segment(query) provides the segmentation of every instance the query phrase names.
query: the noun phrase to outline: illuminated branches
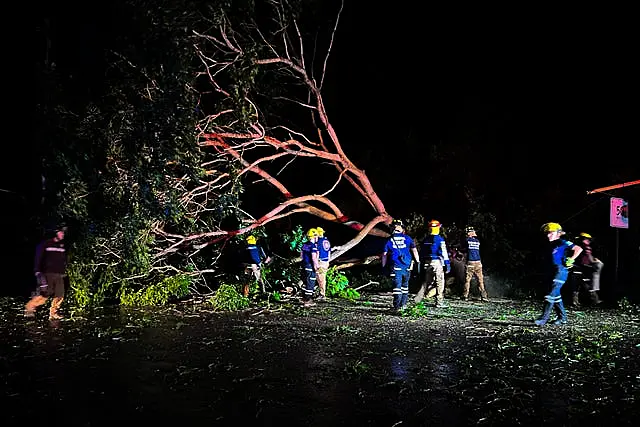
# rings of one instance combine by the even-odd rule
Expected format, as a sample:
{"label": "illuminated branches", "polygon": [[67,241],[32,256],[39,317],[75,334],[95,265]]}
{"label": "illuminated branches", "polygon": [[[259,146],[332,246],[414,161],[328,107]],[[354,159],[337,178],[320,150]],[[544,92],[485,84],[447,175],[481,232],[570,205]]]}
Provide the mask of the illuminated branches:
{"label": "illuminated branches", "polygon": [[[197,250],[231,236],[244,233],[273,221],[299,213],[305,213],[350,227],[359,233],[335,253],[336,257],[348,251],[368,234],[386,236],[387,232],[376,227],[381,223],[389,223],[391,219],[365,173],[348,158],[332,125],[322,95],[322,87],[340,16],[340,11],[330,35],[326,54],[319,70],[319,80],[314,75],[314,68],[305,56],[303,36],[296,19],[286,20],[283,5],[272,1],[278,12],[278,25],[268,34],[259,30],[256,25],[246,26],[239,33],[232,30],[229,20],[221,21],[214,35],[194,32],[196,50],[203,66],[202,74],[210,91],[203,91],[203,96],[215,100],[197,127],[199,145],[209,159],[204,168],[210,180],[186,193],[182,203],[193,203],[197,210],[209,209],[204,201],[196,202],[197,195],[206,200],[205,194],[251,176],[259,178],[259,182],[249,185],[268,185],[282,195],[274,199],[271,205],[254,218],[247,218],[243,227],[236,230],[215,229],[201,233],[181,236],[158,232],[172,242],[157,255],[165,255],[182,247],[189,246]],[[292,192],[283,172],[302,160],[332,164],[334,176],[325,189]],[[270,101],[277,101],[278,108],[295,108],[306,113],[309,124],[281,122],[267,126],[267,122],[272,121],[267,108],[260,104],[258,95],[263,89],[260,82],[277,89],[270,97]],[[372,215],[366,222],[360,222],[348,218],[341,208],[342,201],[336,194],[336,187],[347,184],[371,207]],[[232,177],[215,169],[225,162],[236,165],[236,174]],[[241,76],[240,81],[234,80],[230,76]]]}

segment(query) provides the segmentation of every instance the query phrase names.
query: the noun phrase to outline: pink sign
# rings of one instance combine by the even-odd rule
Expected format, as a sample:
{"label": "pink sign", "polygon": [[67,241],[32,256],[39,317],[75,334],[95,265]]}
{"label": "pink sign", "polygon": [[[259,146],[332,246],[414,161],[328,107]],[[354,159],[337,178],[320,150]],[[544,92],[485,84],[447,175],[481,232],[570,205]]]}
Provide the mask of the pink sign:
{"label": "pink sign", "polygon": [[617,228],[629,228],[628,217],[628,203],[623,199],[611,197],[610,202],[610,226]]}

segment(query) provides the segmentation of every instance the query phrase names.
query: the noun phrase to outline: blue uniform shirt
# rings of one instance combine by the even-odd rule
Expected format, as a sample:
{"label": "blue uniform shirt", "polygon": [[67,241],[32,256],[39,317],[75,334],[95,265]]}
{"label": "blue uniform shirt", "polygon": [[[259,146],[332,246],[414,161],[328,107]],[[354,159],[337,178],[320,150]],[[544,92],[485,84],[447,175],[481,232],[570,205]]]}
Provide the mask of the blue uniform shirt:
{"label": "blue uniform shirt", "polygon": [[263,249],[259,245],[255,244],[247,244],[247,262],[253,264],[261,264],[262,260],[266,258]]}
{"label": "blue uniform shirt", "polygon": [[480,242],[478,238],[471,236],[472,237],[467,237],[467,241],[468,261],[481,261],[480,252]]}
{"label": "blue uniform shirt", "polygon": [[312,255],[314,252],[318,253],[318,249],[316,244],[310,241],[306,241],[303,245],[301,249],[301,255],[302,263],[303,267],[309,267],[313,268],[314,264],[313,265]]}
{"label": "blue uniform shirt", "polygon": [[330,252],[331,248],[331,244],[327,238],[323,236],[324,237],[319,237],[317,244],[319,255],[319,260],[322,261],[329,261]]}
{"label": "blue uniform shirt", "polygon": [[566,255],[567,250],[573,249],[575,244],[569,241],[562,239],[558,239],[551,242],[551,249],[552,263],[554,266],[565,267]]}
{"label": "blue uniform shirt", "polygon": [[387,253],[393,266],[403,268],[410,268],[412,257],[410,250],[411,249],[416,247],[414,241],[409,236],[402,233],[394,233],[384,246],[384,253]]}
{"label": "blue uniform shirt", "polygon": [[422,244],[421,250],[422,258],[426,260],[435,260],[439,259],[443,261],[445,265],[448,265],[450,262],[446,245],[444,238],[439,235],[428,235],[425,239]]}

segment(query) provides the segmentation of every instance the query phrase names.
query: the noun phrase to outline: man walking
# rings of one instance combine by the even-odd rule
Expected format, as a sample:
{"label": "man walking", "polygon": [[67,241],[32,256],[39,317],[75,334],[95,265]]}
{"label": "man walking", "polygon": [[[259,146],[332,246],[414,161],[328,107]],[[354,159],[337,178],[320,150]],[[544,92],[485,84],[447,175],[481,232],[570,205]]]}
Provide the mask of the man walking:
{"label": "man walking", "polygon": [[421,255],[425,262],[424,269],[424,280],[421,287],[416,296],[414,301],[418,304],[424,298],[425,294],[435,280],[436,288],[436,302],[435,306],[438,308],[444,308],[449,307],[444,303],[445,273],[445,268],[447,275],[451,270],[451,266],[446,245],[444,238],[440,235],[441,223],[436,220],[429,221],[429,234],[424,240],[421,247]]}
{"label": "man walking", "polygon": [[415,243],[412,238],[404,233],[404,224],[399,220],[394,220],[391,225],[392,235],[387,242],[384,247],[381,260],[382,269],[389,267],[391,272],[390,274],[394,281],[393,298],[393,311],[398,312],[406,309],[408,302],[409,282],[411,271],[412,259],[415,259],[416,263],[419,264],[419,255]]}
{"label": "man walking", "polygon": [[57,320],[62,318],[58,312],[63,301],[65,292],[65,283],[67,263],[68,260],[64,241],[67,228],[66,226],[58,228],[53,238],[44,240],[37,246],[36,250],[34,268],[36,278],[38,286],[33,296],[25,307],[25,317],[34,318],[36,308],[46,303],[50,296],[54,296],[50,307],[49,316],[49,320]]}
{"label": "man walking", "polygon": [[541,231],[545,233],[550,244],[550,253],[551,257],[550,261],[552,280],[551,288],[549,294],[545,296],[545,303],[542,315],[534,323],[539,326],[545,325],[549,319],[552,309],[556,310],[558,318],[552,323],[555,325],[563,325],[567,323],[567,317],[561,294],[561,290],[568,277],[568,269],[572,267],[576,259],[583,251],[581,247],[560,237],[565,234],[560,224],[556,223],[547,223],[542,226]]}

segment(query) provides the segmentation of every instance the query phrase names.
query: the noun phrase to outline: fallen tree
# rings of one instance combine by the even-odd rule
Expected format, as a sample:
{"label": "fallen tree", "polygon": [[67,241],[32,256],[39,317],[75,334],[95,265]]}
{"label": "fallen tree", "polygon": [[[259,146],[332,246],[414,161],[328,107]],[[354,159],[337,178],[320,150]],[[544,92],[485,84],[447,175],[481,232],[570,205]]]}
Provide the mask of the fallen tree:
{"label": "fallen tree", "polygon": [[[280,2],[272,2],[279,21],[271,33],[263,32],[255,26],[244,26],[242,31],[234,31],[230,21],[225,19],[218,25],[216,34],[194,33],[196,50],[204,68],[201,74],[207,81],[199,106],[208,105],[215,107],[206,112],[197,125],[198,141],[201,148],[212,155],[211,164],[218,162],[235,164],[237,169],[236,179],[245,179],[249,174],[258,177],[260,181],[250,185],[267,185],[278,192],[282,198],[272,198],[270,207],[254,216],[245,213],[241,226],[234,230],[214,229],[206,232],[181,235],[165,233],[162,222],[157,224],[154,231],[166,244],[154,255],[160,257],[188,248],[197,251],[235,236],[250,232],[269,223],[297,214],[304,213],[349,227],[357,232],[351,240],[341,245],[334,253],[334,258],[343,255],[359,243],[366,235],[388,236],[387,228],[379,225],[389,224],[392,219],[364,171],[349,159],[331,122],[322,94],[323,83],[340,16],[340,10],[328,41],[328,46],[321,67],[314,67],[316,62],[306,58],[305,45],[297,20],[291,19]],[[310,122],[307,127],[284,124],[267,125],[261,105],[253,98],[261,89],[257,83],[259,79],[270,84],[277,82],[283,87],[291,88],[293,93],[278,94],[279,99],[306,112]],[[309,194],[295,193],[280,177],[285,168],[294,168],[300,159],[328,162],[334,169],[334,179],[322,192]],[[350,185],[373,212],[364,222],[348,218],[341,208],[341,201],[334,199],[334,190],[341,185]],[[229,73],[252,77],[240,91],[237,81],[227,78]]]}
{"label": "fallen tree", "polygon": [[[340,11],[327,33],[327,48],[320,66],[304,51],[305,28],[316,28],[315,24],[298,25],[301,15],[283,2],[269,2],[274,12],[258,24],[245,16],[265,17],[250,1],[223,9],[215,5],[207,12],[189,10],[188,2],[163,6],[123,0],[131,25],[116,38],[107,53],[109,67],[101,77],[105,90],[74,104],[63,96],[73,84],[65,81],[59,88],[60,99],[43,101],[42,152],[45,187],[41,212],[52,215],[51,223],[63,219],[70,223],[74,237],[70,274],[74,299],[85,301],[117,296],[121,301],[154,301],[156,289],[165,299],[166,282],[184,294],[186,285],[195,293],[201,285],[216,285],[229,267],[224,258],[243,233],[264,233],[263,227],[303,214],[348,227],[353,237],[334,252],[334,258],[345,255],[368,235],[385,237],[391,218],[365,172],[349,159],[331,122],[322,94],[328,59],[334,42]],[[294,171],[322,168],[326,177],[322,182],[301,183]],[[371,212],[367,218],[350,218],[346,211],[358,198]],[[244,206],[249,195],[261,194],[262,202],[257,209]],[[49,67],[43,75],[55,77],[61,73]],[[53,139],[46,130],[49,125],[59,130]],[[344,266],[366,262],[350,258]],[[150,295],[138,294],[148,288]]]}

